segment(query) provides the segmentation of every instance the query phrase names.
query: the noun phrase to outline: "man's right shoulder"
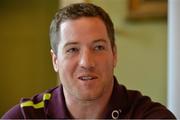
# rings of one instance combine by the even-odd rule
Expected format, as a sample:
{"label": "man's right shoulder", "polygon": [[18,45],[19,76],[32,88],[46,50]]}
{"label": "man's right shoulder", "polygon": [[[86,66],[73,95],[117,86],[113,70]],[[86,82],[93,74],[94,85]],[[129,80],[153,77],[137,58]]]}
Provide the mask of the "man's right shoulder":
{"label": "man's right shoulder", "polygon": [[15,119],[20,118],[18,119],[23,119],[23,115],[21,111],[20,105],[18,105],[20,104],[16,105],[13,107],[2,116],[2,119]]}
{"label": "man's right shoulder", "polygon": [[2,116],[2,119],[20,119],[37,118],[46,118],[45,111],[46,111],[46,107],[48,103],[48,102],[51,98],[55,89],[59,88],[57,87],[50,89],[45,91],[45,92],[38,94],[30,98],[22,98],[20,101],[20,103],[11,108],[11,109]]}

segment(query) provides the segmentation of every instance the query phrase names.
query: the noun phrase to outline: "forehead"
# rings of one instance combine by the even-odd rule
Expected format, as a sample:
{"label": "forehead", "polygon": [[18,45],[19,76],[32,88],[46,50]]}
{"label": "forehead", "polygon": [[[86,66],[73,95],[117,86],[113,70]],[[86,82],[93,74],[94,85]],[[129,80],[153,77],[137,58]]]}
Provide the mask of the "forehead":
{"label": "forehead", "polygon": [[103,21],[98,17],[83,17],[73,20],[67,20],[60,24],[59,36],[60,38],[60,43],[74,40],[79,41],[83,40],[85,41],[101,39],[108,39],[107,30],[105,25]]}

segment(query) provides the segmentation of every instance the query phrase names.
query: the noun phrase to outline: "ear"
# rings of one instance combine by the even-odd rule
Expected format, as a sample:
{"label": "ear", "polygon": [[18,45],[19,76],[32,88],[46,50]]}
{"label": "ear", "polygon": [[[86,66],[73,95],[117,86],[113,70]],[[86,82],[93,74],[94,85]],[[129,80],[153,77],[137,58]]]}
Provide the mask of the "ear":
{"label": "ear", "polygon": [[113,50],[113,63],[114,67],[116,67],[117,61],[117,49],[116,45],[114,45]]}
{"label": "ear", "polygon": [[57,71],[58,73],[58,61],[57,56],[52,49],[50,50],[52,59],[53,67],[56,73]]}

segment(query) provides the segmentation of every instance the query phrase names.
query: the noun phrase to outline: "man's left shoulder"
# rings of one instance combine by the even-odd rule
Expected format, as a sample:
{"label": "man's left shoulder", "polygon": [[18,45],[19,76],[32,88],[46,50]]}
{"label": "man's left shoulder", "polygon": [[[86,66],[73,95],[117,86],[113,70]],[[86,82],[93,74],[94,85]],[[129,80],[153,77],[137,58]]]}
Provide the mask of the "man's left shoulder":
{"label": "man's left shoulder", "polygon": [[175,117],[172,112],[167,109],[166,106],[165,106],[160,103],[152,101],[152,99],[148,96],[142,95],[141,92],[140,92],[136,90],[127,90],[127,94],[128,94],[127,96],[130,107],[131,105],[130,109],[134,112],[132,114],[138,118],[141,116],[143,118],[159,118],[174,119]]}
{"label": "man's left shoulder", "polygon": [[[124,106],[123,104],[124,112],[122,114],[123,117],[126,118],[137,118],[135,119],[142,118],[152,119],[154,118],[159,119],[163,118],[170,119],[175,119],[175,117],[172,112],[167,109],[166,106],[163,105],[157,102],[152,101],[152,99],[150,97],[143,95],[140,91],[136,90],[130,90],[128,89],[123,85],[118,84],[116,87],[117,87],[117,94],[119,95],[116,95],[118,100],[116,101],[120,101],[123,102]],[[119,103],[117,104],[121,104],[123,103]]]}

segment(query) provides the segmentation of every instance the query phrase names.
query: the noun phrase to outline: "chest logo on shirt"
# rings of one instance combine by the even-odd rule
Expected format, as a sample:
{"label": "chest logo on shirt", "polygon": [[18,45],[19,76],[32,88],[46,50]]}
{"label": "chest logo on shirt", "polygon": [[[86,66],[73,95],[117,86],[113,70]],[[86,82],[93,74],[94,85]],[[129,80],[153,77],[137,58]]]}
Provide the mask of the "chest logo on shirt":
{"label": "chest logo on shirt", "polygon": [[111,115],[112,115],[113,120],[114,119],[118,119],[120,114],[122,111],[121,109],[117,110],[113,110]]}

